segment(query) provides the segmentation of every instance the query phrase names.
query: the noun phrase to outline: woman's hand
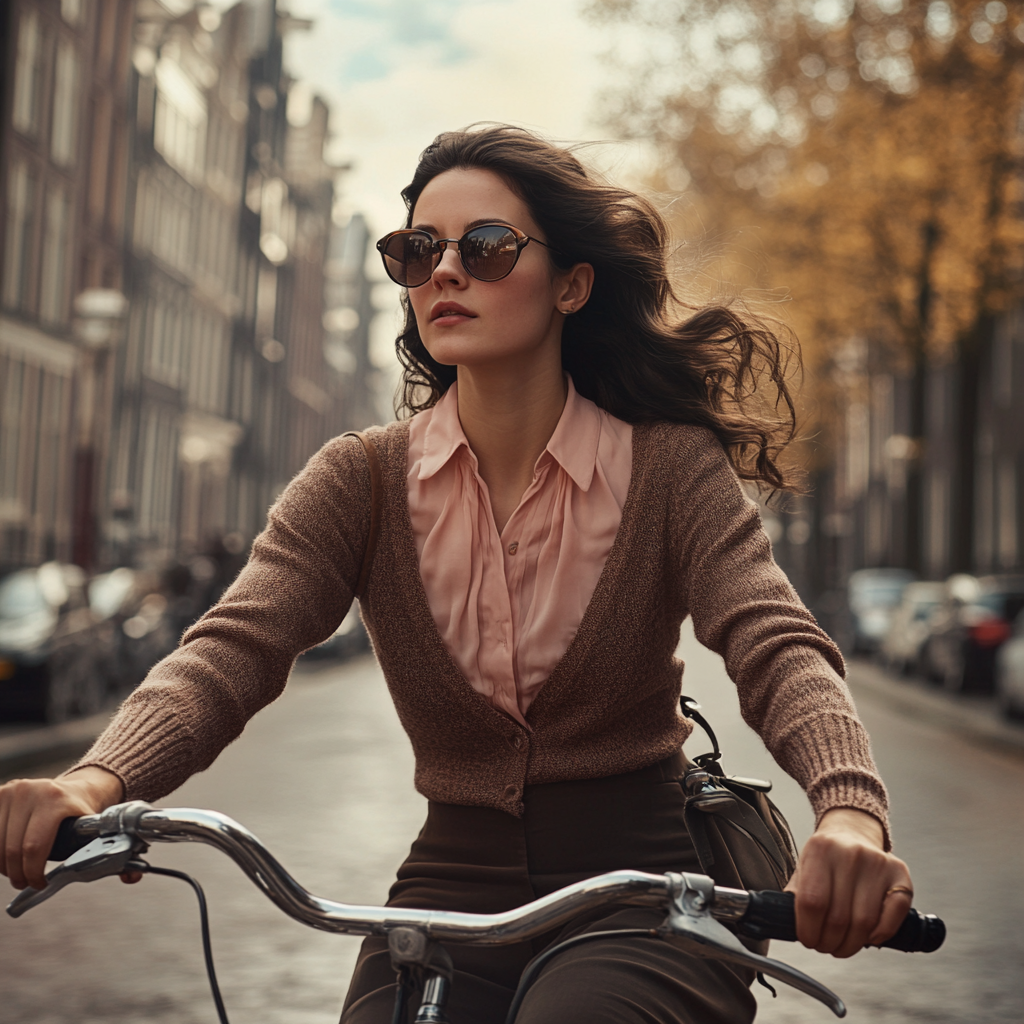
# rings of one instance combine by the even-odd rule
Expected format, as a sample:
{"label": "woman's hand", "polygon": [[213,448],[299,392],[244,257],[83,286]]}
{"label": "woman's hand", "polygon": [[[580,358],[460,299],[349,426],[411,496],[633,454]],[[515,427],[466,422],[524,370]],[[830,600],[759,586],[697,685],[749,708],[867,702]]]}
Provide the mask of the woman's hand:
{"label": "woman's hand", "polygon": [[[57,779],[22,779],[12,781],[0,786],[0,874],[6,874],[15,890],[30,886],[37,889],[45,888],[45,864],[63,818],[97,813],[123,799],[123,786],[117,775],[97,767],[87,767]],[[137,881],[140,876],[121,875],[124,881]]]}
{"label": "woman's hand", "polygon": [[894,934],[910,909],[913,897],[912,883],[907,867],[899,858],[884,852],[882,826],[872,815],[854,809],[838,808],[826,813],[801,853],[797,868],[786,890],[796,893],[795,906],[798,939],[807,947],[839,957],[849,957],[867,945],[877,945]]}

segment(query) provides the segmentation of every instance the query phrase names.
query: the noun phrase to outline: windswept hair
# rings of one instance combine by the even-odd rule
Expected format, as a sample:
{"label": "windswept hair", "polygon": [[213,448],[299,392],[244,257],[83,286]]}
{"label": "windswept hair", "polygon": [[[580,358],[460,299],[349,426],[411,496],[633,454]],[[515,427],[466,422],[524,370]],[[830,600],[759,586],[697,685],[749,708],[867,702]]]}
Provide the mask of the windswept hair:
{"label": "windswept hair", "polygon": [[[485,169],[496,173],[528,207],[552,249],[545,250],[562,270],[582,261],[593,265],[595,278],[591,295],[582,309],[564,320],[561,359],[578,392],[615,416],[632,424],[660,421],[705,425],[717,435],[738,475],[771,491],[793,487],[779,461],[780,453],[793,438],[796,426],[795,408],[787,380],[789,363],[800,364],[797,350],[780,339],[789,337],[780,325],[720,304],[696,308],[681,301],[673,291],[668,268],[669,234],[662,216],[646,198],[591,178],[574,154],[524,129],[505,125],[490,125],[440,134],[423,153],[411,183],[402,192],[411,226],[414,207],[428,182],[450,169]],[[405,371],[396,405],[399,414],[412,414],[433,406],[456,379],[456,367],[435,362],[423,345],[407,293],[402,296],[406,323],[396,340],[397,355]]]}

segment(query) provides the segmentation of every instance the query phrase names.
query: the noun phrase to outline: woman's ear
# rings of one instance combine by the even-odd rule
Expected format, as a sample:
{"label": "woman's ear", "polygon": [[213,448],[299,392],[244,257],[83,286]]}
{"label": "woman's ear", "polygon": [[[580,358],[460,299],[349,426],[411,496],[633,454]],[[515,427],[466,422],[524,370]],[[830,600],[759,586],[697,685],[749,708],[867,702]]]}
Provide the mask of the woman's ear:
{"label": "woman's ear", "polygon": [[593,267],[588,263],[579,263],[561,275],[561,287],[558,292],[556,303],[556,308],[565,315],[576,312],[587,302],[593,285],[594,277]]}

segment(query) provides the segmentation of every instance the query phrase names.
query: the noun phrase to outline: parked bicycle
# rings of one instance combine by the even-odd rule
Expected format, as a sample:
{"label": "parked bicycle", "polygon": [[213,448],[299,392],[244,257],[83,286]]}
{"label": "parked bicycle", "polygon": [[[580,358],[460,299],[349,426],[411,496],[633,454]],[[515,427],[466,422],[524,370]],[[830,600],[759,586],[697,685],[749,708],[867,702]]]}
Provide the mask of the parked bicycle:
{"label": "parked bicycle", "polygon": [[[68,884],[131,872],[153,873],[179,878],[193,886],[199,900],[206,968],[221,1024],[229,1021],[216,979],[204,893],[198,883],[184,872],[157,867],[142,859],[151,842],[199,842],[214,846],[232,858],[261,891],[288,915],[315,929],[356,936],[385,935],[399,979],[393,1022],[404,1021],[409,995],[416,990],[422,996],[415,1024],[443,1024],[453,970],[444,943],[503,945],[532,939],[568,922],[580,913],[610,903],[665,907],[667,917],[657,929],[585,932],[554,945],[535,958],[523,974],[505,1023],[513,1024],[527,990],[551,958],[570,947],[613,934],[655,938],[681,945],[696,954],[743,966],[787,984],[821,1001],[841,1018],[847,1011],[838,995],[799,970],[746,949],[739,938],[796,941],[793,894],[769,891],[753,892],[716,886],[708,876],[670,872],[662,876],[624,869],[580,881],[511,911],[490,915],[342,904],[315,896],[298,884],[253,834],[224,814],[191,808],[157,809],[139,800],[112,806],[100,814],[64,820],[49,859],[64,861],[48,873],[46,889],[24,888],[6,909],[15,918],[56,894]],[[945,926],[939,918],[911,910],[896,934],[883,946],[906,951],[934,952],[944,942]]]}

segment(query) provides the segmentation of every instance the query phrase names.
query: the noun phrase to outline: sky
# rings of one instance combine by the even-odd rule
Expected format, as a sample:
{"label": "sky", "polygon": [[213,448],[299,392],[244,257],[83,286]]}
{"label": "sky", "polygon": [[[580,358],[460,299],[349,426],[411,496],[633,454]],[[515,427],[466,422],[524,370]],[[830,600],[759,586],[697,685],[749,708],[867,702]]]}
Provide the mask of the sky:
{"label": "sky", "polygon": [[[400,226],[404,211],[398,192],[411,178],[417,156],[439,132],[479,121],[505,121],[532,127],[558,139],[573,141],[607,139],[607,131],[599,125],[597,97],[608,72],[601,58],[611,44],[611,31],[588,23],[581,15],[582,0],[289,0],[290,14],[314,20],[313,30],[288,34],[285,62],[290,73],[326,98],[332,107],[331,159],[354,165],[343,181],[343,206],[362,211],[379,234]],[[604,147],[599,159],[612,166],[636,162],[632,147]]]}

